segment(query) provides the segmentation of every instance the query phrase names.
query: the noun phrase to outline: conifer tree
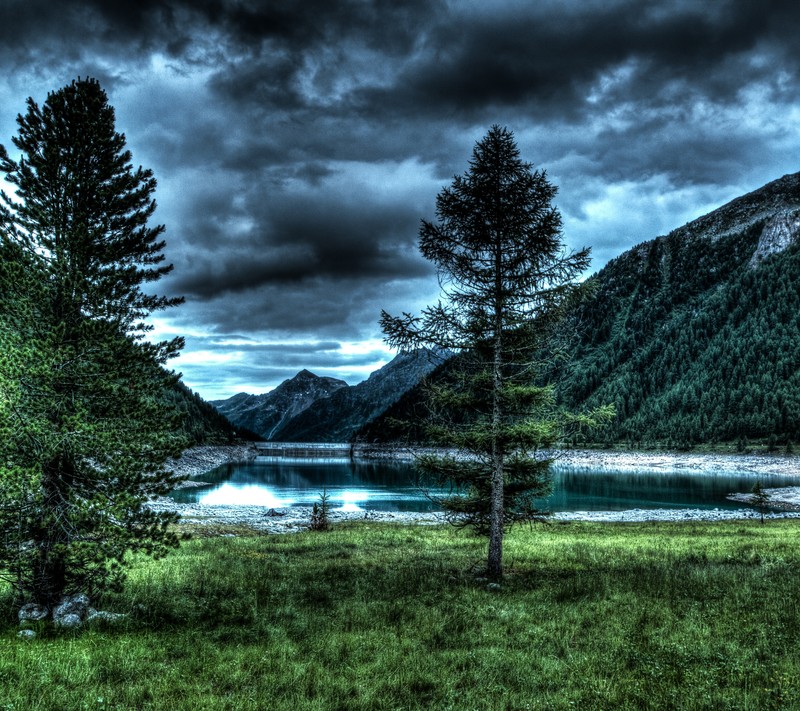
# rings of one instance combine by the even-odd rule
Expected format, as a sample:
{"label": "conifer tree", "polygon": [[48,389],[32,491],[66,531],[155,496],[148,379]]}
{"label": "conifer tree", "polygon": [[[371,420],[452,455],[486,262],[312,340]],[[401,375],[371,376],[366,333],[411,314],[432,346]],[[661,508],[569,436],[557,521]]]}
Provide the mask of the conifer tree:
{"label": "conifer tree", "polygon": [[[420,316],[382,314],[381,324],[389,344],[402,349],[426,346],[458,352],[457,375],[434,389],[432,409],[445,417],[433,418],[428,431],[434,442],[458,450],[451,456],[419,456],[417,465],[434,483],[453,486],[454,494],[441,501],[454,518],[489,537],[487,572],[492,578],[502,577],[502,548],[504,531],[515,522],[540,517],[535,501],[549,490],[549,459],[541,452],[559,438],[570,423],[591,423],[592,417],[570,418],[557,411],[551,387],[537,382],[543,366],[560,347],[556,325],[582,289],[574,280],[589,266],[589,249],[567,254],[562,246],[560,214],[551,203],[557,191],[544,174],[522,160],[511,131],[495,125],[475,146],[468,170],[437,196],[437,223],[422,221],[419,244],[422,254],[436,265],[444,299],[425,309]],[[594,418],[609,416],[605,410],[594,413]]]}
{"label": "conifer tree", "polygon": [[141,287],[168,273],[172,265],[163,265],[163,226],[148,226],[156,206],[152,196],[157,185],[151,171],[132,167],[124,136],[115,130],[115,113],[98,81],[86,78],[49,94],[42,107],[29,98],[26,113],[17,117],[18,133],[12,140],[20,156],[16,160],[0,145],[0,169],[16,191],[15,198],[3,193],[0,284],[0,567],[13,582],[20,598],[53,607],[64,593],[86,592],[92,595],[121,583],[125,553],[137,550],[158,556],[178,542],[169,525],[176,517],[147,510],[145,503],[153,495],[166,493],[176,481],[163,465],[183,447],[162,394],[178,379],[163,366],[182,346],[182,339],[158,343],[147,342],[145,318],[153,311],[176,305],[181,300],[154,295]]}

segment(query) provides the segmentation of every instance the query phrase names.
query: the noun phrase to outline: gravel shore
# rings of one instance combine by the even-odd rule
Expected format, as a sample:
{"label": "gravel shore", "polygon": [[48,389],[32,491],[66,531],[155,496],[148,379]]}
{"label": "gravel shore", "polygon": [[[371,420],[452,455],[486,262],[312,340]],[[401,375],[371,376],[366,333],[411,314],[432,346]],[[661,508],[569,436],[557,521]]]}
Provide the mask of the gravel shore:
{"label": "gravel shore", "polygon": [[185,485],[196,485],[193,481],[207,472],[225,463],[247,461],[254,459],[257,455],[257,451],[252,444],[237,444],[235,445],[213,446],[198,446],[185,450],[179,459],[169,462],[167,468],[179,475],[187,478]]}
{"label": "gravel shore", "polygon": [[[744,455],[566,450],[557,454],[555,466],[560,468],[623,471],[631,470],[668,473],[709,473],[717,471],[736,471],[753,474],[754,480],[760,475],[797,476],[799,486],[767,490],[772,507],[784,509],[779,513],[769,513],[768,518],[800,517],[800,457],[775,455]],[[247,526],[270,533],[287,533],[308,529],[311,513],[311,507],[293,507],[274,511],[258,506],[214,506],[195,504],[180,504],[168,498],[160,498],[149,505],[155,510],[179,511],[185,524],[203,523]],[[743,508],[734,510],[672,509],[638,509],[623,511],[560,512],[553,515],[553,520],[613,522],[753,519],[761,516],[749,503],[750,496],[749,492],[732,494],[729,499],[743,503]],[[185,486],[202,486],[202,475],[223,463],[253,459],[258,454],[252,445],[196,447],[186,451],[172,466],[173,470],[188,478]],[[421,524],[436,524],[444,521],[443,515],[436,513],[375,512],[332,510],[330,521],[363,520]],[[407,458],[403,451],[395,451],[391,458]]]}
{"label": "gravel shore", "polygon": [[739,472],[752,474],[757,477],[767,475],[796,476],[800,485],[800,456],[772,454],[709,454],[590,450],[564,450],[555,454],[556,462],[554,466],[582,469],[617,471],[644,471],[670,473],[678,472],[687,473]]}

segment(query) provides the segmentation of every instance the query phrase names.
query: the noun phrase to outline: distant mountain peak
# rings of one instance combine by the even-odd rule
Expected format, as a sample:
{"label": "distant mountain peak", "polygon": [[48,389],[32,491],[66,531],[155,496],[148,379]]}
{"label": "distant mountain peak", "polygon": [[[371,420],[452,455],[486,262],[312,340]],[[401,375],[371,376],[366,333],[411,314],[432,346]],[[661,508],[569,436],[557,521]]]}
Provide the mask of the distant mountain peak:
{"label": "distant mountain peak", "polygon": [[293,377],[284,381],[269,393],[255,396],[237,395],[227,400],[214,402],[215,407],[230,420],[239,426],[246,428],[269,440],[291,419],[301,413],[317,401],[328,397],[338,390],[349,387],[346,382],[330,377],[318,376],[304,368]]}
{"label": "distant mountain peak", "polygon": [[364,423],[382,412],[438,364],[441,360],[424,349],[398,355],[364,381],[351,387],[344,381],[324,376],[318,376],[306,369],[286,380],[269,393],[257,396],[238,395],[224,401],[215,401],[215,406],[233,422],[271,440],[346,441]]}

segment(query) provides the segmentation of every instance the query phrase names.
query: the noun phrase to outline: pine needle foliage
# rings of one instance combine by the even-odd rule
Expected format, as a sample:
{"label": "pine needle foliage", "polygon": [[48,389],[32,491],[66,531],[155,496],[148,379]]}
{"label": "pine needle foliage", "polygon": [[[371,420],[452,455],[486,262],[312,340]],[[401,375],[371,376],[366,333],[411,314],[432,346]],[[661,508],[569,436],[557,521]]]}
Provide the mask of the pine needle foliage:
{"label": "pine needle foliage", "polygon": [[156,343],[145,340],[148,314],[180,303],[181,299],[158,296],[141,288],[172,270],[163,263],[163,226],[148,226],[156,206],[152,196],[157,185],[151,171],[132,167],[124,136],[115,130],[115,113],[97,80],[78,80],[48,96],[42,107],[29,98],[26,113],[17,117],[18,133],[12,140],[21,157],[15,159],[0,145],[0,169],[17,194],[2,194],[0,237],[0,572],[15,585],[18,598],[52,606],[66,593],[82,591],[92,595],[120,585],[126,553],[133,550],[159,556],[179,542],[169,527],[175,516],[150,512],[144,505],[150,496],[166,493],[176,482],[163,463],[183,448],[173,411],[165,406],[164,392],[173,387],[178,377],[163,366],[182,346],[182,339]]}
{"label": "pine needle foliage", "polygon": [[440,486],[449,486],[452,493],[441,501],[453,520],[489,537],[487,573],[494,578],[502,577],[502,544],[504,532],[516,522],[539,519],[542,515],[535,502],[550,490],[549,461],[543,450],[554,444],[566,428],[587,425],[611,415],[606,407],[580,418],[558,411],[551,387],[537,379],[544,363],[564,356],[566,340],[557,328],[566,312],[583,296],[583,287],[575,281],[589,266],[589,249],[567,254],[561,240],[561,216],[552,203],[556,190],[545,174],[523,161],[511,131],[495,125],[476,145],[467,172],[458,177],[436,197],[437,222],[422,221],[419,243],[422,254],[436,265],[443,298],[417,316],[406,313],[398,317],[383,312],[381,322],[388,344],[401,350],[425,346],[455,352],[459,361],[454,375],[431,391],[428,439],[455,452],[448,456],[423,455],[417,461],[424,479]]}

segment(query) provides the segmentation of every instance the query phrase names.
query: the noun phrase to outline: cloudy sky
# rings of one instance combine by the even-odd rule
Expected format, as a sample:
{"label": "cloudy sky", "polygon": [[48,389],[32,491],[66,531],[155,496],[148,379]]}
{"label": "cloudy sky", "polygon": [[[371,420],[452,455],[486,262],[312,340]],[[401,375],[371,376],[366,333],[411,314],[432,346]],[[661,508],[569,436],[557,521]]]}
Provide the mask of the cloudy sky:
{"label": "cloudy sky", "polygon": [[793,0],[349,0],[0,0],[0,142],[9,148],[28,95],[38,101],[78,76],[99,78],[117,112],[117,128],[126,134],[135,164],[151,168],[159,181],[157,221],[167,226],[167,256],[176,268],[160,285],[163,293],[185,295],[186,305],[154,318],[160,336],[185,335],[188,346],[176,364],[188,385],[210,400],[243,391],[265,392],[303,368],[356,383],[389,359],[377,323],[381,311],[415,311],[437,297],[436,276],[415,249],[420,218],[433,218],[436,193],[466,167],[474,143],[495,123],[513,130],[524,158],[546,171],[557,187],[567,246],[593,248],[593,272],[632,245],[668,231],[782,175],[800,170],[800,4]]}

